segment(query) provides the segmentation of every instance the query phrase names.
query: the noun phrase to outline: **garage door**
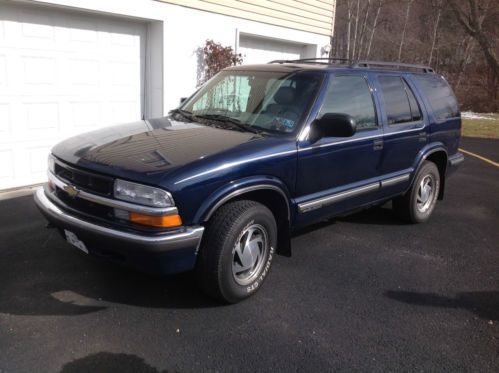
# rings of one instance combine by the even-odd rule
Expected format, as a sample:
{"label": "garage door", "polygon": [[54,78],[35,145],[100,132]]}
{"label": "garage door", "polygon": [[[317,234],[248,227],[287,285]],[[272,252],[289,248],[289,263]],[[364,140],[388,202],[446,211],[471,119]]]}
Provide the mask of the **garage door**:
{"label": "garage door", "polygon": [[240,35],[239,47],[238,52],[242,54],[243,58],[243,64],[252,64],[267,63],[273,60],[287,60],[304,58],[306,49],[304,45],[277,40],[244,35]]}
{"label": "garage door", "polygon": [[29,5],[8,3],[0,1],[0,190],[15,187],[42,182],[46,179],[46,161],[49,150],[56,142],[73,135],[112,124],[140,119],[142,113],[145,30],[145,24],[126,20]]}

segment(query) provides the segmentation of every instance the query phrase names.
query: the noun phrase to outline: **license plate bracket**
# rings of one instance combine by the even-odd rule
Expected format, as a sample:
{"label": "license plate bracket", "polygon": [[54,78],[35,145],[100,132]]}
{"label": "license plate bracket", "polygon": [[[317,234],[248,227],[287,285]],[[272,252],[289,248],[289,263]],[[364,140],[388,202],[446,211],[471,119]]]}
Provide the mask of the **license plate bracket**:
{"label": "license plate bracket", "polygon": [[74,246],[83,252],[87,254],[89,253],[89,252],[85,244],[78,238],[76,234],[68,230],[64,230],[65,235],[67,242]]}

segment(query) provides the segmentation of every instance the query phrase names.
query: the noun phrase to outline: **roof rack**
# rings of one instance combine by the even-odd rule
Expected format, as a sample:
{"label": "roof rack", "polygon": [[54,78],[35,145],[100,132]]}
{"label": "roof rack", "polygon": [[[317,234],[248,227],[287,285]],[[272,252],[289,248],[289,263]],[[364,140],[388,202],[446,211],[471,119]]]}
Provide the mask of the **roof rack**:
{"label": "roof rack", "polygon": [[382,68],[391,69],[421,71],[425,73],[432,73],[435,71],[431,67],[423,65],[415,64],[400,63],[396,62],[373,61],[363,60],[359,60],[352,63],[351,67],[356,68],[373,68],[384,69]]}
{"label": "roof rack", "polygon": [[313,63],[329,65],[333,62],[344,62],[349,63],[353,62],[349,59],[343,58],[304,58],[306,59],[286,60],[275,60],[268,62],[269,64],[276,63],[282,64],[283,63]]}
{"label": "roof rack", "polygon": [[348,65],[353,68],[393,69],[411,71],[420,71],[424,73],[434,73],[434,71],[431,67],[423,65],[392,62],[362,60],[353,61],[353,60],[342,58],[305,58],[307,59],[285,60],[275,60],[268,63],[277,63],[281,64],[286,63],[307,63],[329,65],[338,63],[341,64]]}

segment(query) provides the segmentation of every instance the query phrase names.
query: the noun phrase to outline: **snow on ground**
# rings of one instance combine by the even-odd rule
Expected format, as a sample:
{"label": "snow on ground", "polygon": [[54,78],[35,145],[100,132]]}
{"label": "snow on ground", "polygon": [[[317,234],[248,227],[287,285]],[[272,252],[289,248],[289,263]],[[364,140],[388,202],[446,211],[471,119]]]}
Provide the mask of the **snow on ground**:
{"label": "snow on ground", "polygon": [[461,112],[461,117],[465,119],[480,119],[493,120],[493,114],[491,113],[478,113],[467,111],[463,112]]}

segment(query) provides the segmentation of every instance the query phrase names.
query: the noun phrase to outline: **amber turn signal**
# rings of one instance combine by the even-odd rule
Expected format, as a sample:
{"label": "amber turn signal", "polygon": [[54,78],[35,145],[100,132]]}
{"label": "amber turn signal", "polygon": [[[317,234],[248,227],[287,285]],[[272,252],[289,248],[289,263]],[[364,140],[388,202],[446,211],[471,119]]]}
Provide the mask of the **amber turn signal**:
{"label": "amber turn signal", "polygon": [[181,226],[182,222],[181,217],[178,215],[154,216],[150,215],[142,214],[134,212],[130,212],[129,217],[130,221],[138,224],[156,227],[165,228]]}

